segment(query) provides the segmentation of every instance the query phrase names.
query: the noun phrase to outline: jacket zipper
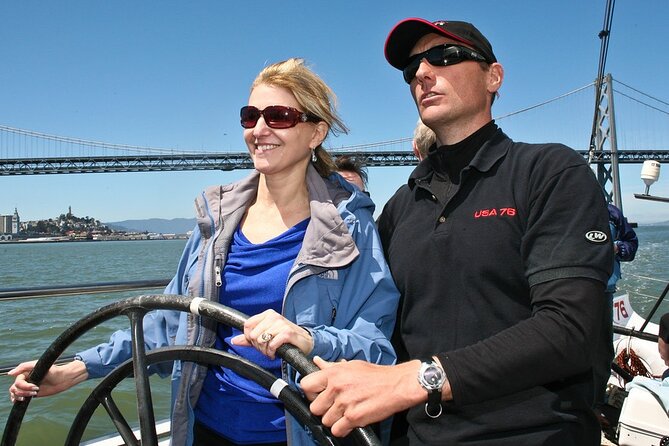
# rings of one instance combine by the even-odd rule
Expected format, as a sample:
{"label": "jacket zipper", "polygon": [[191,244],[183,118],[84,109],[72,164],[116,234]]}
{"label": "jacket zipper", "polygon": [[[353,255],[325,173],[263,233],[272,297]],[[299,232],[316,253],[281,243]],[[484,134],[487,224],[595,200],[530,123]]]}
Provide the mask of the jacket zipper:
{"label": "jacket zipper", "polygon": [[222,268],[221,269],[222,260],[221,258],[217,256],[215,260],[215,281],[216,289],[219,290],[222,285],[222,276],[221,272]]}
{"label": "jacket zipper", "polygon": [[[221,271],[221,258],[217,255],[214,260],[215,270],[215,286],[216,284],[215,294],[218,295],[218,291],[222,283],[220,271]],[[186,391],[186,400],[187,404],[190,404],[190,391],[196,377],[195,370],[195,365],[193,363],[186,381],[188,384]],[[203,316],[197,315],[194,319],[196,333],[194,339],[194,345],[201,345],[200,339],[203,335],[201,325]],[[212,235],[209,241],[211,243],[212,251],[213,256],[213,247],[219,234],[216,233],[215,228],[212,228],[211,233]],[[206,280],[203,280],[201,287],[202,292],[200,297],[211,298],[214,296],[206,296],[207,292]],[[186,376],[182,374],[182,379],[186,379]]]}

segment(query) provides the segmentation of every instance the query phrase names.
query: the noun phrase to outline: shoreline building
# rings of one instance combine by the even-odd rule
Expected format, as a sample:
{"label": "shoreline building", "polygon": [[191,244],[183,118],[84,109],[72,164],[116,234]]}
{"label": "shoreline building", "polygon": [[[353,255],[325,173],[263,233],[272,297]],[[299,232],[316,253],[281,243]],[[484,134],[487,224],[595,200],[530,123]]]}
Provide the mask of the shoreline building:
{"label": "shoreline building", "polygon": [[16,207],[13,215],[0,215],[0,234],[9,235],[9,234],[14,235],[18,234],[20,226],[20,218]]}

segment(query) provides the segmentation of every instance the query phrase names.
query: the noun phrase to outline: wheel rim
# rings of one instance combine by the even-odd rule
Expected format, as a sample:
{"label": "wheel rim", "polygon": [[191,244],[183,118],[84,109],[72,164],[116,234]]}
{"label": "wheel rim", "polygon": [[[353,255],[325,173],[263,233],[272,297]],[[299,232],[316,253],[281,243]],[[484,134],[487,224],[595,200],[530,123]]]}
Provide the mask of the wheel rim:
{"label": "wheel rim", "polygon": [[[272,374],[243,358],[219,350],[190,346],[169,347],[145,352],[143,329],[143,316],[151,310],[174,310],[187,312],[211,318],[219,322],[241,330],[248,316],[229,307],[200,298],[172,295],[143,295],[116,302],[96,310],[73,324],[60,335],[46,350],[37,362],[28,380],[39,385],[51,366],[74,341],[96,326],[112,318],[124,315],[129,318],[133,349],[133,358],[125,362],[112,371],[91,393],[77,415],[66,440],[66,446],[78,444],[92,414],[99,405],[103,405],[119,433],[128,444],[139,444],[128,424],[116,406],[111,395],[113,388],[132,372],[134,376],[137,396],[137,411],[140,423],[140,432],[143,445],[154,446],[158,445],[149,379],[148,366],[157,363],[176,360],[175,354],[183,354],[187,362],[198,362],[191,358],[204,358],[212,364],[238,368],[241,375],[247,373],[267,382],[277,380]],[[286,384],[276,396],[280,399],[285,398],[289,403],[285,406],[297,420],[311,430],[317,441],[324,445],[335,445],[337,441],[308,410],[308,403],[299,392]],[[22,421],[31,399],[27,398],[23,401],[15,403],[8,417],[0,446],[15,446]],[[319,369],[296,346],[285,344],[278,348],[276,354],[291,365],[303,376]],[[349,436],[359,445],[380,446],[380,441],[369,427],[355,429]]]}

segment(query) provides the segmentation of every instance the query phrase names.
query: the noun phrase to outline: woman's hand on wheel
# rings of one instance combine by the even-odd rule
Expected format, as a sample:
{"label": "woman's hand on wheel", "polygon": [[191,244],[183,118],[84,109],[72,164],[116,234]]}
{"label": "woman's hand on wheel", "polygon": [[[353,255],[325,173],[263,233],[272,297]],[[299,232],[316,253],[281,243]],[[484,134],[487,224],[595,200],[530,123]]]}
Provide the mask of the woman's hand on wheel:
{"label": "woman's hand on wheel", "polygon": [[36,396],[40,397],[53,395],[61,392],[87,379],[88,375],[85,365],[81,360],[75,360],[71,362],[63,365],[53,365],[46,374],[39,386],[28,381],[29,376],[33,370],[37,361],[24,362],[8,372],[8,375],[16,377],[9,389],[11,403],[22,401],[27,397],[32,397]]}
{"label": "woman's hand on wheel", "polygon": [[233,345],[248,346],[253,346],[267,356],[274,360],[276,354],[276,350],[283,344],[288,343],[294,345],[300,349],[305,355],[310,353],[313,349],[313,339],[310,332],[304,328],[295,324],[273,310],[266,310],[266,311],[248,318],[244,325],[244,334],[239,335],[232,338]]}

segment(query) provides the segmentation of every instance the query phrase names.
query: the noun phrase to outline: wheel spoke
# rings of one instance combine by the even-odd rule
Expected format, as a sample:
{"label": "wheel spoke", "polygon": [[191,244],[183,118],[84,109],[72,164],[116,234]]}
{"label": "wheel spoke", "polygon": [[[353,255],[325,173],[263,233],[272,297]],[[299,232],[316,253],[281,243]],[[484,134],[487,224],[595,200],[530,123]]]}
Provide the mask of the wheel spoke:
{"label": "wheel spoke", "polygon": [[137,396],[137,406],[142,442],[143,446],[158,446],[157,436],[155,426],[155,420],[151,392],[144,339],[143,326],[143,318],[146,311],[142,309],[134,309],[128,313],[131,322],[133,366]]}
{"label": "wheel spoke", "polygon": [[105,408],[116,428],[119,434],[122,438],[125,444],[131,446],[139,446],[140,443],[135,436],[132,429],[109,393],[103,395],[100,401],[101,405]]}

